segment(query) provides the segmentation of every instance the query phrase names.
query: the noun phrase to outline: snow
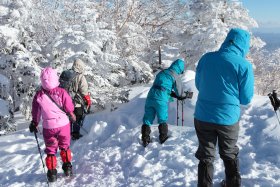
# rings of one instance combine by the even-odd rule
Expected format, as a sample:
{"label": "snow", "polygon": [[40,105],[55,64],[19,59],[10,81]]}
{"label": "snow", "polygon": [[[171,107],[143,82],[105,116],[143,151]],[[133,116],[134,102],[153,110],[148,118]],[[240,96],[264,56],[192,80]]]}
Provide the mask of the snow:
{"label": "snow", "polygon": [[3,38],[5,38],[7,42],[6,45],[10,45],[14,43],[14,40],[15,42],[18,35],[18,31],[19,32],[17,29],[6,26],[0,26],[0,32]]}
{"label": "snow", "polygon": [[1,6],[0,4],[0,16],[7,16],[9,12],[9,8],[4,6]]}
{"label": "snow", "polygon": [[10,82],[8,78],[5,76],[1,74],[0,75],[0,83],[7,86],[8,87]]}
{"label": "snow", "polygon": [[[194,87],[194,72],[187,71],[184,77],[184,88],[194,91],[193,99],[184,101],[184,126],[181,126],[181,111],[179,107],[179,126],[176,125],[176,102],[170,103],[169,114],[169,132],[170,138],[162,145],[158,143],[158,130],[156,124],[152,125],[152,143],[145,148],[140,144],[142,120],[146,96],[151,85],[131,88],[130,102],[123,104],[113,112],[105,111],[89,115],[85,119],[83,128],[87,130],[88,134],[82,129],[84,137],[72,143],[74,177],[70,178],[63,177],[60,158],[58,161],[58,167],[59,177],[54,186],[131,186],[186,186],[195,187],[197,183],[197,168],[198,160],[194,157],[198,144],[193,122],[193,114],[197,93]],[[240,121],[240,132],[238,144],[240,151],[240,166],[242,181],[242,186],[253,186],[258,187],[280,186],[280,150],[279,146],[280,126],[270,103],[268,97],[255,95],[250,105],[242,107],[242,113]],[[24,128],[12,134],[0,137],[0,182],[1,186],[19,187],[24,186],[47,186],[46,179],[34,135],[29,132],[27,126],[29,122],[25,122],[17,116]],[[224,178],[224,172],[223,163],[218,154],[215,162],[214,187],[219,186],[219,182]],[[41,134],[38,134],[39,144],[43,151],[44,143]]]}
{"label": "snow", "polygon": [[[2,99],[0,99],[0,110],[1,108],[0,112],[0,116],[3,117],[8,117],[9,115],[8,107],[9,103],[6,101]],[[1,123],[1,118],[0,121]]]}

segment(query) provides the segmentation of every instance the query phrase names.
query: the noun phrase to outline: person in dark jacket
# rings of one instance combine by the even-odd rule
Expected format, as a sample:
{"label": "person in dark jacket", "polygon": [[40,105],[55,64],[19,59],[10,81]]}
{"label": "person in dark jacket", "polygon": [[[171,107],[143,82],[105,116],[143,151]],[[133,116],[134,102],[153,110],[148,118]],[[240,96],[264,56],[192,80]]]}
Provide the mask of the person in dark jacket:
{"label": "person in dark jacket", "polygon": [[195,84],[199,92],[196,104],[194,116],[194,122],[197,135],[199,142],[199,146],[195,156],[200,161],[198,167],[198,187],[208,187],[212,186],[213,172],[213,164],[215,157],[215,148],[218,141],[219,152],[220,156],[224,163],[226,176],[225,183],[227,187],[239,187],[241,184],[241,179],[239,171],[239,158],[238,160],[239,149],[236,144],[238,139],[240,111],[240,105],[245,105],[249,104],[253,96],[254,90],[254,78],[252,66],[245,58],[249,51],[250,35],[247,31],[237,28],[230,30],[225,40],[218,51],[206,53],[199,61],[196,71]]}
{"label": "person in dark jacket", "polygon": [[145,113],[143,119],[143,124],[141,129],[142,135],[143,146],[146,147],[150,142],[150,131],[151,133],[150,125],[153,124],[156,115],[157,115],[159,126],[158,125],[159,133],[159,137],[160,143],[164,143],[167,139],[168,127],[166,122],[168,118],[168,103],[171,96],[180,100],[182,100],[186,98],[182,90],[182,86],[179,75],[184,73],[184,60],[178,59],[173,62],[169,68],[162,71],[158,73],[152,86],[148,94],[145,105]]}

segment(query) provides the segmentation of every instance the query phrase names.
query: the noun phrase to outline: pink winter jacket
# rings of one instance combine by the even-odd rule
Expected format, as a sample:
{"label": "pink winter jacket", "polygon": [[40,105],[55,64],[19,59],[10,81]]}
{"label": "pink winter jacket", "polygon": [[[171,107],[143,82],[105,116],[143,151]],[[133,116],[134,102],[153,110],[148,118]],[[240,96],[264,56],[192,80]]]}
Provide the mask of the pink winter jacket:
{"label": "pink winter jacket", "polygon": [[[61,127],[69,124],[70,123],[69,119],[65,112],[67,112],[68,113],[72,113],[74,110],[74,106],[71,98],[67,91],[62,88],[58,87],[59,85],[59,78],[56,71],[48,66],[47,68],[43,69],[40,77],[42,85],[42,89],[38,90],[33,99],[32,106],[32,117],[33,121],[39,124],[41,116],[43,121],[43,128],[47,129],[51,129]],[[46,93],[60,106],[64,109],[65,113],[45,94]]]}

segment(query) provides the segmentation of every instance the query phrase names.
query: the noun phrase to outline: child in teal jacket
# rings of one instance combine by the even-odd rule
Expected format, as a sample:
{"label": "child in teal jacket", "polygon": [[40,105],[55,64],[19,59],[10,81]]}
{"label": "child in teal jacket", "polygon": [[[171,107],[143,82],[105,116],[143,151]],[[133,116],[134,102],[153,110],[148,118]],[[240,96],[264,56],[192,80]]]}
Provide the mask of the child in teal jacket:
{"label": "child in teal jacket", "polygon": [[159,134],[160,143],[164,143],[168,137],[167,136],[168,128],[166,122],[168,118],[168,103],[171,96],[181,100],[186,98],[183,93],[182,89],[182,85],[179,76],[179,75],[184,73],[184,60],[178,59],[173,62],[169,68],[162,71],[158,73],[152,86],[149,92],[146,100],[145,109],[145,113],[143,119],[142,132],[142,136],[143,146],[147,146],[150,141],[150,126],[157,115],[159,126],[159,130],[160,136]]}

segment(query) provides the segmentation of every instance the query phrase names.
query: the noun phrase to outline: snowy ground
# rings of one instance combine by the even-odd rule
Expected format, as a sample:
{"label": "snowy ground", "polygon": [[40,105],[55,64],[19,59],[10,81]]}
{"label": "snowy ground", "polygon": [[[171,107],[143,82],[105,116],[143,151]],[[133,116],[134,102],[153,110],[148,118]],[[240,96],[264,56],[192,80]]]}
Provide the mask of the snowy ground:
{"label": "snowy ground", "polygon": [[[196,92],[193,81],[185,78],[185,89],[195,90],[195,94],[193,100],[187,100],[184,104],[184,127],[181,126],[181,115],[178,126],[176,126],[176,102],[170,103],[169,118],[169,132],[171,137],[162,145],[158,143],[158,134],[157,125],[152,125],[152,136],[153,142],[145,148],[139,144],[143,112],[146,97],[149,87],[143,87],[133,88],[130,102],[122,105],[116,110],[112,112],[104,111],[86,117],[84,128],[90,133],[81,132],[85,134],[83,138],[70,145],[73,152],[73,166],[75,174],[73,178],[66,178],[62,176],[61,162],[58,163],[59,179],[53,186],[98,186],[111,187],[166,186],[186,186],[195,187],[197,178],[197,161],[194,156],[198,144],[193,124],[193,112],[196,99]],[[280,186],[280,150],[279,145],[280,127],[267,97],[261,96],[255,96],[252,103],[248,106],[243,108],[242,116],[240,122],[241,127],[239,140],[242,181],[242,186],[248,187],[255,186],[261,187]],[[28,186],[47,186],[46,180],[34,135],[25,128],[12,134],[0,137],[0,186],[11,186],[15,187]],[[217,153],[214,177],[214,187],[224,178],[223,164]],[[43,150],[44,146],[41,134],[39,134],[39,144]]]}

